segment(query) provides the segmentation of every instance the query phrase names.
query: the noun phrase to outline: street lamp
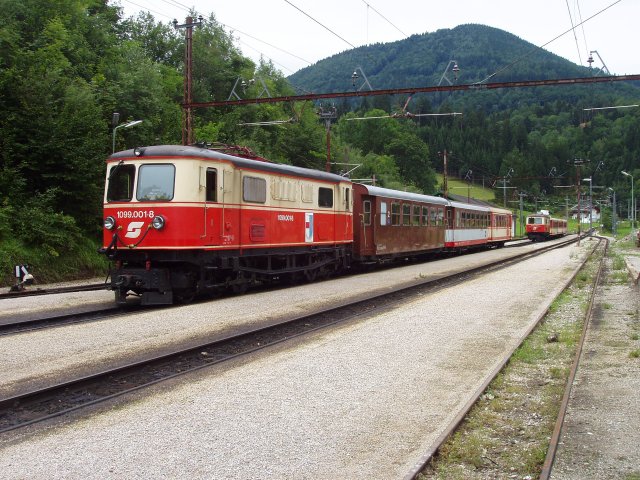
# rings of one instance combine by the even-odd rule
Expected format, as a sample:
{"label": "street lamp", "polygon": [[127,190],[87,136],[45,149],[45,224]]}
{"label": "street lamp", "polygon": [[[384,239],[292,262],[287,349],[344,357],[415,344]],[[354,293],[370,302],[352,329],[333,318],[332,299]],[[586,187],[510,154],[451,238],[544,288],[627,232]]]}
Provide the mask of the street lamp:
{"label": "street lamp", "polygon": [[608,189],[612,192],[613,196],[612,215],[612,233],[615,238],[617,232],[616,223],[616,194],[614,189],[610,187]]}
{"label": "street lamp", "polygon": [[632,227],[632,232],[635,231],[635,217],[636,219],[635,210],[634,189],[634,182],[633,175],[632,175],[625,171],[621,171],[622,174],[631,178],[631,195],[632,213],[631,217]]}
{"label": "street lamp", "polygon": [[589,206],[589,217],[590,231],[592,231],[592,218],[593,210],[592,189],[592,177],[587,177],[589,178],[585,178],[581,179],[584,181],[588,181],[590,185]]}
{"label": "street lamp", "polygon": [[143,120],[136,120],[120,125],[114,126],[113,131],[112,149],[112,153],[115,153],[115,145],[116,133],[117,129],[122,128],[129,128],[139,124],[143,122]]}

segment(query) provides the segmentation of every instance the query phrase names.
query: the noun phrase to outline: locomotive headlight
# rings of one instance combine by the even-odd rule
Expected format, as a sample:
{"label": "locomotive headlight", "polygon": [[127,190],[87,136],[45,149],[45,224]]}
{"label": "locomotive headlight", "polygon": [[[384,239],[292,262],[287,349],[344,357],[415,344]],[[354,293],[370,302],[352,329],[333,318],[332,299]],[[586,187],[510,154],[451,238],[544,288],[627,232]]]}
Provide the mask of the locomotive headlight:
{"label": "locomotive headlight", "polygon": [[114,217],[110,216],[109,216],[105,218],[103,223],[104,227],[108,230],[112,230],[115,228],[116,222]]}
{"label": "locomotive headlight", "polygon": [[161,230],[165,225],[165,218],[159,215],[153,218],[152,223],[153,228],[157,230]]}

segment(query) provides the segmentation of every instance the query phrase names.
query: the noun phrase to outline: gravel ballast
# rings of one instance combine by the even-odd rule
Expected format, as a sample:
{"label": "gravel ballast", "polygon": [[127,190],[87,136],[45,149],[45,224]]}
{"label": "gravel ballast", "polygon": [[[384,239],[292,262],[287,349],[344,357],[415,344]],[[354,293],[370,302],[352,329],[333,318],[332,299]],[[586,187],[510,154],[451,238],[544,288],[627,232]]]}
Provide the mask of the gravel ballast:
{"label": "gravel ballast", "polygon": [[[396,310],[329,331],[316,333],[290,345],[269,349],[231,365],[210,368],[139,392],[85,417],[53,423],[48,429],[34,429],[5,435],[0,452],[0,471],[9,472],[12,478],[315,478],[402,478],[479,387],[487,375],[518,342],[572,275],[584,251],[570,246],[412,301]],[[179,310],[205,316],[208,305],[193,305]],[[282,291],[289,299],[296,289]],[[317,296],[322,283],[311,287]]]}
{"label": "gravel ballast", "polygon": [[[400,284],[410,284],[445,275],[519,253],[523,248],[534,250],[541,247],[534,244],[518,249],[502,249],[349,277],[303,286],[257,293],[168,309],[154,309],[110,319],[0,338],[0,399],[28,390],[90,374],[97,370],[120,366],[134,360],[146,359],[158,353],[192,345],[199,339],[215,339],[229,333],[248,329],[267,324],[282,316],[291,317],[320,310],[324,306],[345,301],[374,291],[385,292]],[[94,297],[102,299],[106,294],[112,301],[113,292],[83,292],[85,293],[3,300],[1,305],[7,315],[50,311],[58,305],[78,306]]]}

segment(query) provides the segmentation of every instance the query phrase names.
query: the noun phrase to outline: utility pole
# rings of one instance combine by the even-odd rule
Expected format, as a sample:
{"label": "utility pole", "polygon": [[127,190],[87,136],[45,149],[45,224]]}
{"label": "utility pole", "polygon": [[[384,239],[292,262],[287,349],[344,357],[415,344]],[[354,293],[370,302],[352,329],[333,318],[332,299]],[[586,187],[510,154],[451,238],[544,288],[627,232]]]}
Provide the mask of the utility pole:
{"label": "utility pole", "polygon": [[578,247],[580,243],[581,229],[582,213],[581,209],[580,184],[581,175],[580,177],[580,167],[590,160],[575,158],[573,161],[574,165],[576,168],[576,184],[577,194],[578,216]]}
{"label": "utility pole", "polygon": [[186,17],[185,23],[180,25],[175,18],[173,21],[174,30],[185,28],[185,63],[184,92],[183,114],[182,123],[182,145],[189,145],[194,143],[193,136],[192,113],[192,37],[192,31],[194,26],[200,26],[204,18],[200,15],[196,23],[191,16]]}
{"label": "utility pole", "polygon": [[523,198],[526,194],[523,192],[521,192],[517,195],[519,195],[519,199],[520,217],[520,236],[522,237],[524,232],[523,231],[523,226],[524,221],[523,212]]}
{"label": "utility pole", "polygon": [[318,112],[320,119],[324,120],[325,124],[326,132],[327,156],[325,167],[326,172],[331,172],[331,150],[330,135],[331,121],[337,118],[337,110],[335,106],[328,110],[324,110],[322,106]]}

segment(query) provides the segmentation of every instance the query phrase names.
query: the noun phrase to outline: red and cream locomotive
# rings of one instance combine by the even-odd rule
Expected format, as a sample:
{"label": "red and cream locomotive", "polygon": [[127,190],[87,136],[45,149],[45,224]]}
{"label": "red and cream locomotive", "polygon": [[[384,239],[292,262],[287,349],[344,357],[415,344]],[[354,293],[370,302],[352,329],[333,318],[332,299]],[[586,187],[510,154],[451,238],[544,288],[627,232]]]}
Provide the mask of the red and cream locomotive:
{"label": "red and cream locomotive", "polygon": [[116,293],[116,302],[123,303],[129,291],[141,295],[143,304],[171,304],[175,298],[186,300],[201,292],[230,287],[241,292],[248,284],[284,276],[303,276],[310,280],[319,274],[348,267],[352,235],[352,183],[339,175],[231,155],[204,148],[168,145],[147,147],[116,153],[108,159],[104,212],[104,252],[114,263],[111,287]]}
{"label": "red and cream locomotive", "polygon": [[196,146],[165,145],[144,147],[117,153],[108,158],[104,203],[104,232],[102,252],[112,261],[111,284],[117,303],[125,303],[128,295],[140,296],[142,305],[170,304],[177,300],[185,301],[200,293],[229,288],[241,293],[250,285],[274,280],[311,281],[320,276],[327,276],[356,264],[378,263],[427,254],[467,250],[472,248],[501,246],[513,237],[512,214],[507,210],[452,202],[443,198],[358,184],[336,174],[269,162],[238,149],[232,154]]}
{"label": "red and cream locomotive", "polygon": [[547,240],[551,238],[562,236],[567,234],[567,221],[564,219],[554,218],[544,211],[540,213],[527,216],[526,223],[526,233],[528,238],[533,242]]}

